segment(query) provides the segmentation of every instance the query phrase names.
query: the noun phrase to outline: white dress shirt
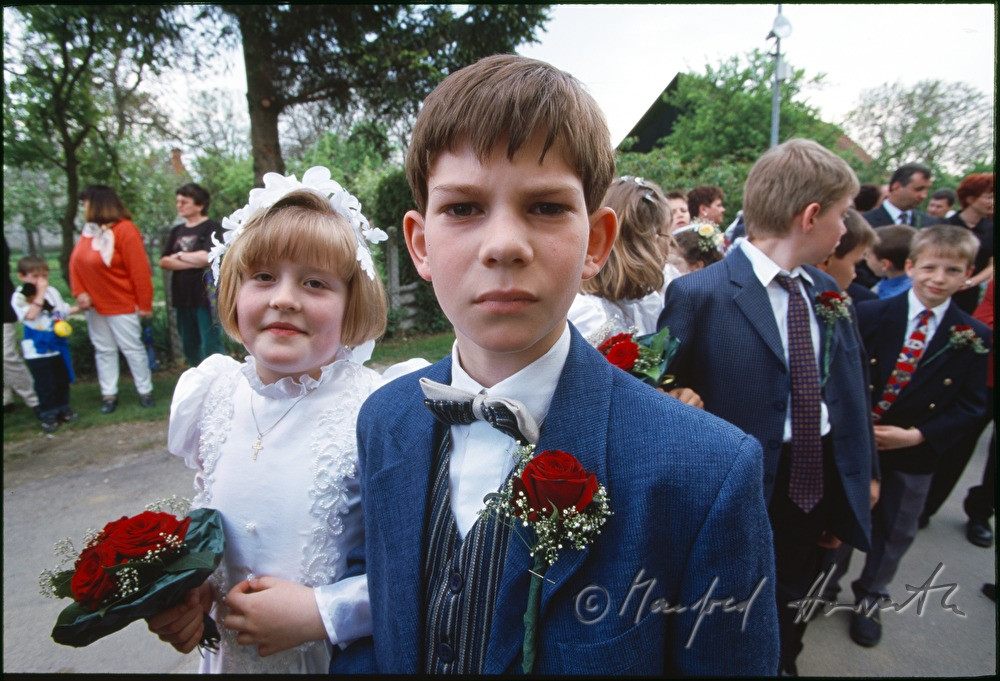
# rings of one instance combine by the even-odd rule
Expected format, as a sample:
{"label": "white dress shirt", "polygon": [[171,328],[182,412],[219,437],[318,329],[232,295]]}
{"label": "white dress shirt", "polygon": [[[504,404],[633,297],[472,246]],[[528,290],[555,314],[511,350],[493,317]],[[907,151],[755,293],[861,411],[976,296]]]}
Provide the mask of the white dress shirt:
{"label": "white dress shirt", "polygon": [[[478,517],[478,513],[485,505],[483,500],[485,495],[497,491],[512,469],[516,461],[514,455],[517,445],[514,439],[481,420],[468,425],[457,425],[450,428],[452,446],[450,460],[449,480],[452,508],[460,536],[464,539]],[[522,402],[540,428],[547,413],[570,348],[570,333],[568,323],[563,333],[546,354],[520,371],[490,388],[485,388],[469,376],[461,366],[457,343],[452,346],[452,386],[474,394],[481,392]]]}
{"label": "white dress shirt", "polygon": [[[783,269],[749,241],[742,241],[741,247],[751,263],[754,273],[766,290],[777,325],[787,367],[789,362],[787,323],[789,294],[775,278],[780,274],[793,277],[800,277],[811,284],[815,283],[809,275],[802,267],[796,267],[790,272]],[[818,321],[808,291],[799,279],[800,292],[806,300],[810,318],[810,333],[817,363],[818,371],[821,366],[822,329]],[[830,430],[829,412],[825,401],[821,401],[821,435],[826,436]],[[790,442],[792,438],[791,423],[791,400],[789,395],[784,428],[783,441]]]}
{"label": "white dress shirt", "polygon": [[925,349],[929,345],[937,330],[950,303],[950,298],[938,306],[933,308],[929,308],[919,301],[912,288],[908,291],[908,313],[906,334],[904,338],[904,342],[912,334],[916,327],[919,317],[924,310],[930,309],[932,312],[932,316],[928,321],[928,329],[925,344]]}
{"label": "white dress shirt", "polygon": [[907,212],[895,206],[887,199],[883,201],[883,206],[892,219],[894,224],[900,224],[900,215]]}

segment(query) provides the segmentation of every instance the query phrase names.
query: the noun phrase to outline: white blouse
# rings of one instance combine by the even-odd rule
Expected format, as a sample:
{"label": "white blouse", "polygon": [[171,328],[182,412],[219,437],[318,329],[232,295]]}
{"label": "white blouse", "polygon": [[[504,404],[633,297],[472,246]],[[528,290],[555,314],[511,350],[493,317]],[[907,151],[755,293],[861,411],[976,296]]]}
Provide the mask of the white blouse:
{"label": "white blouse", "polygon": [[[194,485],[197,493],[191,506],[217,509],[222,515],[226,545],[221,565],[211,577],[216,599],[212,612],[222,635],[219,652],[204,655],[201,672],[275,672],[326,673],[333,644],[346,644],[372,632],[365,575],[339,580],[346,568],[348,552],[364,542],[359,486],[357,481],[356,416],[362,403],[381,383],[377,373],[365,367],[346,349],[341,349],[334,362],[322,368],[318,381],[303,375],[300,382],[288,377],[266,386],[257,375],[252,356],[242,364],[226,356],[214,355],[181,376],[172,399],[167,448],[196,471]],[[251,575],[276,577],[312,587],[330,641],[313,641],[262,659],[254,647],[236,644],[235,633],[221,626],[227,610],[221,599],[233,586]],[[255,461],[253,447],[258,431],[251,413],[251,399],[257,423],[265,433]]]}
{"label": "white blouse", "polygon": [[656,333],[656,324],[664,303],[663,292],[655,291],[640,299],[612,301],[593,295],[578,293],[568,312],[568,318],[585,338],[589,339],[596,333],[611,328],[615,334],[635,327],[637,335]]}

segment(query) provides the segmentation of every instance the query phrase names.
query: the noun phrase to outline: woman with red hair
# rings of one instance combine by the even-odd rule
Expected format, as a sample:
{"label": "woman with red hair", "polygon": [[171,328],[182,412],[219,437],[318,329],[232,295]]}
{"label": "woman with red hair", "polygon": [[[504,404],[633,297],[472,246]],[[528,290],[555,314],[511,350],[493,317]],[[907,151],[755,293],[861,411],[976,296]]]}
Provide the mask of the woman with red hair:
{"label": "woman with red hair", "polygon": [[964,288],[953,296],[955,303],[963,310],[971,314],[978,304],[982,285],[992,277],[993,267],[994,224],[993,220],[995,179],[994,173],[974,173],[965,177],[957,187],[956,192],[961,209],[946,222],[970,229],[980,242],[980,247],[975,259],[972,276],[967,281]]}

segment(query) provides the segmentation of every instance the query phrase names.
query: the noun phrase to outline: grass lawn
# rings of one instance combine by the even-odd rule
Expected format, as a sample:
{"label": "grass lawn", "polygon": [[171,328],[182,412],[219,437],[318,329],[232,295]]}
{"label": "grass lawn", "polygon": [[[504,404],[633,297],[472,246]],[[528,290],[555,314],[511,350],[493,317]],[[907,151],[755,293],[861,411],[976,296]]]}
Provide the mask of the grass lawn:
{"label": "grass lawn", "polygon": [[[80,416],[78,422],[61,426],[60,433],[117,423],[159,421],[167,419],[174,387],[183,369],[164,370],[153,372],[155,407],[148,409],[140,407],[134,385],[123,361],[122,366],[122,377],[119,384],[119,406],[110,416],[100,413],[101,391],[95,378],[79,379],[70,387],[70,405]],[[383,367],[415,357],[422,357],[433,363],[450,353],[454,335],[450,333],[396,338],[378,343],[369,364]],[[11,442],[34,436],[41,432],[40,424],[33,411],[16,397],[17,408],[3,416],[3,442]]]}

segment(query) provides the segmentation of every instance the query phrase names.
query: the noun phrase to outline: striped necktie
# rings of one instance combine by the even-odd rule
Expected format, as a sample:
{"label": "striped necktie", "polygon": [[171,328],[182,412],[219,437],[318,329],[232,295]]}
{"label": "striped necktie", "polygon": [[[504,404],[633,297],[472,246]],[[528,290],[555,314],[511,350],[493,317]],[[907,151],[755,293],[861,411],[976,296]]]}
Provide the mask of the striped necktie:
{"label": "striped necktie", "polygon": [[775,279],[789,293],[787,329],[791,386],[792,450],[790,466],[789,495],[794,504],[807,513],[813,509],[822,497],[823,487],[822,448],[820,416],[821,412],[821,392],[817,362],[812,338],[808,303],[801,293],[798,283],[791,277],[779,274]]}
{"label": "striped necktie", "polygon": [[877,423],[889,409],[905,386],[909,383],[926,346],[929,329],[929,322],[934,313],[930,310],[924,310],[920,315],[913,331],[904,344],[881,398],[873,407],[873,421]]}
{"label": "striped necktie", "polygon": [[901,211],[898,224],[906,225],[910,225],[910,211]]}

